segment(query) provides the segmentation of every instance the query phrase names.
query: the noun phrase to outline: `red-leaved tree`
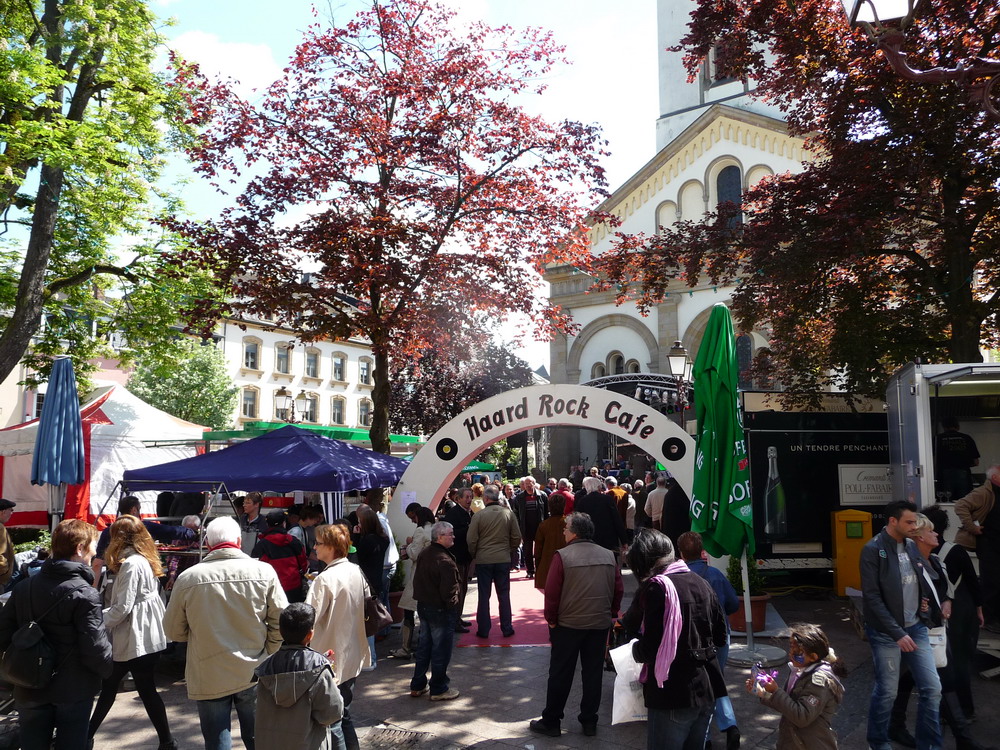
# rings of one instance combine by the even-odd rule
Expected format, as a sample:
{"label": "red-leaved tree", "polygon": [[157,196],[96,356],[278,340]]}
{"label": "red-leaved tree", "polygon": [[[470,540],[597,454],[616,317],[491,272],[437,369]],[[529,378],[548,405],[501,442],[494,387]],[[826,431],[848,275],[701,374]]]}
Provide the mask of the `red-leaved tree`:
{"label": "red-leaved tree", "polygon": [[[989,120],[964,85],[909,82],[894,74],[872,40],[848,27],[840,0],[700,0],[684,43],[691,73],[719,39],[720,68],[750,80],[758,95],[783,107],[791,132],[805,137],[816,158],[799,174],[777,174],[745,193],[742,207],[725,205],[702,220],[683,222],[655,237],[621,236],[617,251],[602,259],[600,268],[643,306],[659,300],[672,282],[734,284],[733,310],[745,328],[766,324],[772,331],[773,365],[791,400],[808,401],[832,383],[858,394],[882,396],[888,372],[916,356],[929,361],[980,361],[980,344],[997,345],[1000,292],[1000,125]],[[993,0],[938,0],[923,4],[905,45],[913,68],[952,67],[965,60],[999,56],[1000,6]]]}
{"label": "red-leaved tree", "polygon": [[[233,288],[227,313],[251,315],[291,326],[303,340],[363,336],[371,342],[375,359],[371,442],[376,451],[389,451],[390,373],[430,347],[445,353],[474,318],[525,313],[545,327],[564,327],[567,321],[540,296],[538,271],[547,261],[569,262],[587,252],[583,220],[604,194],[603,144],[597,127],[571,122],[552,123],[531,114],[516,101],[542,92],[544,78],[561,60],[562,51],[547,32],[475,25],[457,31],[453,12],[420,0],[378,0],[344,26],[309,28],[283,74],[257,103],[240,99],[227,84],[208,82],[193,65],[178,63],[177,84],[185,88],[204,137],[192,154],[198,169],[221,189],[236,192],[233,203],[212,221],[175,223],[194,244],[202,261],[218,270]],[[204,308],[205,322],[224,311]]]}

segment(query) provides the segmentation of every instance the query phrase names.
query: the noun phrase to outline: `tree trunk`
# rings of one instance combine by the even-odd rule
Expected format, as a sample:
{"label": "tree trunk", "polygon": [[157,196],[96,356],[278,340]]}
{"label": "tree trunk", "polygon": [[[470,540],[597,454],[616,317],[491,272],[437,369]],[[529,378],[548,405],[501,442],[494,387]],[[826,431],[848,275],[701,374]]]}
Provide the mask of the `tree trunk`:
{"label": "tree trunk", "polygon": [[44,164],[40,171],[40,179],[30,235],[20,276],[14,310],[0,339],[0,382],[14,370],[26,351],[39,325],[45,300],[45,276],[52,246],[64,174],[63,169]]}
{"label": "tree trunk", "polygon": [[389,368],[389,358],[382,347],[376,346],[373,350],[375,361],[373,377],[373,404],[371,424],[369,432],[372,450],[386,454],[390,454],[389,409],[391,394],[391,384]]}
{"label": "tree trunk", "polygon": [[981,343],[981,327],[982,323],[974,313],[968,313],[964,315],[952,315],[952,327],[949,345],[949,355],[952,362],[960,363],[964,362],[973,363],[982,362],[983,358],[980,347]]}

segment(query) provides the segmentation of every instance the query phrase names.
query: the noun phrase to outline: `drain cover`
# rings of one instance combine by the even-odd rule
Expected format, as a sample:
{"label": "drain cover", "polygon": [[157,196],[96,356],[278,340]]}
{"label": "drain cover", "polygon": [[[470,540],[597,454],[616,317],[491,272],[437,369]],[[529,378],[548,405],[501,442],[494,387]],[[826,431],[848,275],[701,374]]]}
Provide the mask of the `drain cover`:
{"label": "drain cover", "polygon": [[431,739],[433,735],[425,732],[419,732],[383,727],[373,727],[365,737],[365,745],[372,750],[387,750],[397,748],[411,748],[420,746],[424,742]]}

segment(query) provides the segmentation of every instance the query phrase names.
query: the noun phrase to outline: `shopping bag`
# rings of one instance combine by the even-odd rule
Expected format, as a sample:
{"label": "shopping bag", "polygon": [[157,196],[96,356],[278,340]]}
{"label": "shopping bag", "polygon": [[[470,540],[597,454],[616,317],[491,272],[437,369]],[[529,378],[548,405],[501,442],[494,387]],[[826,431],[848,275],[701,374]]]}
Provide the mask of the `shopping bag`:
{"label": "shopping bag", "polygon": [[647,710],[644,703],[643,687],[639,680],[641,666],[635,660],[632,654],[634,639],[628,643],[613,649],[609,653],[617,673],[614,685],[612,712],[612,724],[617,724],[647,720]]}

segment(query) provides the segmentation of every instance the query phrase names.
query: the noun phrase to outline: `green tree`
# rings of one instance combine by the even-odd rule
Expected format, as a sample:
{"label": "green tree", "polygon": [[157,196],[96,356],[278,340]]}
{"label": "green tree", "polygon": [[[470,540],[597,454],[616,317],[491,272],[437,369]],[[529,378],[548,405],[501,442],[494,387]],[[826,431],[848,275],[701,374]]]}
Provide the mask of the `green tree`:
{"label": "green tree", "polygon": [[[13,371],[31,345],[28,364],[46,376],[50,354],[65,350],[73,356],[78,375],[86,376],[88,359],[101,353],[106,332],[122,330],[134,348],[143,348],[169,330],[170,326],[150,327],[164,319],[165,307],[171,307],[171,324],[185,305],[196,306],[201,296],[215,294],[208,275],[199,276],[193,288],[186,283],[180,249],[152,223],[158,211],[176,212],[176,203],[156,187],[170,138],[184,139],[182,99],[152,67],[162,40],[147,4],[138,0],[27,0],[0,5],[0,231],[0,381]],[[128,247],[125,261],[117,255],[123,244]],[[158,290],[154,295],[139,293],[150,286]]]}
{"label": "green tree", "polygon": [[238,389],[227,374],[222,352],[215,346],[188,338],[178,340],[173,355],[140,357],[136,370],[129,380],[128,387],[134,394],[152,405],[177,417],[216,429],[222,429],[231,425],[238,398]]}

